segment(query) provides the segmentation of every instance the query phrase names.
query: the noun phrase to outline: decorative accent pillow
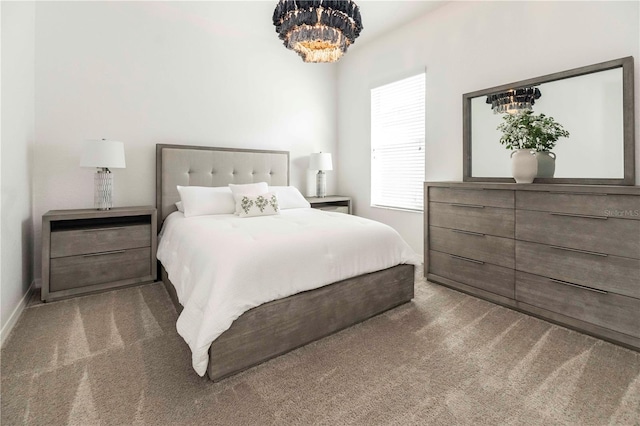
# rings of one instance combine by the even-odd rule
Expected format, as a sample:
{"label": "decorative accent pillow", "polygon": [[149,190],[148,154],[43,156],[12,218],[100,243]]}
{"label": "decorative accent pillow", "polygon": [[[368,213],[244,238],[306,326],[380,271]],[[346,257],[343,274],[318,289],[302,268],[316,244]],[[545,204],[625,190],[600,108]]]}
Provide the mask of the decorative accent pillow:
{"label": "decorative accent pillow", "polygon": [[238,195],[236,198],[237,201],[236,206],[240,211],[239,216],[242,217],[265,216],[279,214],[278,196],[272,192],[268,192],[260,195]]}
{"label": "decorative accent pillow", "polygon": [[185,217],[190,217],[204,215],[227,214],[233,214],[235,211],[235,201],[230,189],[227,187],[211,187],[189,186],[176,186],[180,195]]}
{"label": "decorative accent pillow", "polygon": [[304,197],[296,187],[292,186],[269,186],[269,191],[276,193],[278,200],[279,204],[279,208],[282,210],[296,208],[309,208],[312,206],[310,204]]}
{"label": "decorative accent pillow", "polygon": [[240,195],[259,195],[267,193],[269,191],[268,186],[266,182],[258,182],[260,183],[244,184],[230,184],[228,185],[235,199],[236,203],[235,213],[240,215],[240,210],[237,204],[239,194]]}

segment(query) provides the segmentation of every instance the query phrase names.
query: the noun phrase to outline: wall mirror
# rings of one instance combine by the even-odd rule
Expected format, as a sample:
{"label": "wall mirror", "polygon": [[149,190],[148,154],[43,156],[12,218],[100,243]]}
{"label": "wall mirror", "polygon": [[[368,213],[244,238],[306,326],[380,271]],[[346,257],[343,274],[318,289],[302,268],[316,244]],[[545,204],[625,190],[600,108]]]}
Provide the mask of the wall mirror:
{"label": "wall mirror", "polygon": [[619,59],[490,88],[463,95],[463,181],[514,182],[511,171],[510,151],[498,142],[503,133],[496,128],[503,120],[503,113],[494,113],[488,100],[508,91],[520,89],[539,90],[540,97],[536,99],[532,107],[534,113],[552,117],[570,133],[569,138],[560,138],[552,152],[556,155],[554,178],[535,178],[535,183],[592,184],[629,185],[635,184],[634,141],[633,57]]}

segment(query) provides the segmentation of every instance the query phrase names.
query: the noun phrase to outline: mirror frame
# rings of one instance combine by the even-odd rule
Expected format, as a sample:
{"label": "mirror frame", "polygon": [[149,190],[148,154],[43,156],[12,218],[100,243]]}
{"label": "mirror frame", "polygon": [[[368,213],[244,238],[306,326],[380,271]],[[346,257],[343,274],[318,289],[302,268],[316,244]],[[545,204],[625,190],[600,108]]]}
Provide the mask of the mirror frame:
{"label": "mirror frame", "polygon": [[502,85],[491,88],[463,94],[463,182],[514,182],[513,178],[472,176],[472,170],[471,99],[511,89],[540,84],[622,67],[623,73],[623,133],[624,155],[624,173],[623,178],[536,178],[533,183],[558,184],[614,185],[635,185],[635,141],[633,57],[627,57],[564,71]]}

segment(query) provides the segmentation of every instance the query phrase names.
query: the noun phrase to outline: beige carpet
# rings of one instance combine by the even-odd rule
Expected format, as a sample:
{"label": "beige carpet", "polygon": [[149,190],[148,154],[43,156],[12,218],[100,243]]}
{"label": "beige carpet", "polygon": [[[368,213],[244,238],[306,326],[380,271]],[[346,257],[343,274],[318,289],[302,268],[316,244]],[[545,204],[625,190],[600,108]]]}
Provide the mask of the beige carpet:
{"label": "beige carpet", "polygon": [[411,424],[510,424],[640,425],[640,354],[433,284],[419,282],[413,302],[216,384],[197,376],[190,367],[190,352],[175,331],[176,314],[161,284],[153,284],[27,308],[2,351],[1,369],[1,425],[27,424],[206,425]]}

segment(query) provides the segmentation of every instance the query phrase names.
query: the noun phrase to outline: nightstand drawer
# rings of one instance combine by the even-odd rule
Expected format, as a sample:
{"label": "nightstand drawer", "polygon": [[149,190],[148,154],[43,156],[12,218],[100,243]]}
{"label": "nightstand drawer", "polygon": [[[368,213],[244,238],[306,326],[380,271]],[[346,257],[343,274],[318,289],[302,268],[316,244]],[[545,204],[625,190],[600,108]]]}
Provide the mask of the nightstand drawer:
{"label": "nightstand drawer", "polygon": [[478,288],[510,298],[514,299],[514,270],[471,259],[430,250],[429,253],[429,263],[430,273],[455,281]]}
{"label": "nightstand drawer", "polygon": [[51,233],[51,258],[55,258],[62,257],[113,251],[118,250],[146,247],[151,245],[151,224],[134,225],[116,226],[57,231]]}
{"label": "nightstand drawer", "polygon": [[50,280],[49,287],[51,292],[82,287],[109,282],[113,282],[136,278],[145,277],[151,280],[151,252],[149,248],[137,248],[139,249],[122,250],[104,253],[100,253],[51,259]]}
{"label": "nightstand drawer", "polygon": [[450,203],[441,203],[429,202],[429,220],[431,225],[440,227],[474,232],[502,237],[513,238],[514,234],[514,210],[510,209],[478,206]]}
{"label": "nightstand drawer", "polygon": [[320,207],[317,209],[330,212],[336,212],[340,213],[349,214],[349,207],[345,206],[328,206],[324,207]]}
{"label": "nightstand drawer", "polygon": [[603,327],[640,338],[640,299],[600,291],[596,289],[582,288],[572,283],[551,280],[551,279],[518,271],[516,275],[516,299],[521,302]]}

